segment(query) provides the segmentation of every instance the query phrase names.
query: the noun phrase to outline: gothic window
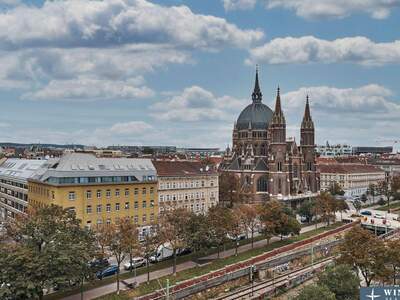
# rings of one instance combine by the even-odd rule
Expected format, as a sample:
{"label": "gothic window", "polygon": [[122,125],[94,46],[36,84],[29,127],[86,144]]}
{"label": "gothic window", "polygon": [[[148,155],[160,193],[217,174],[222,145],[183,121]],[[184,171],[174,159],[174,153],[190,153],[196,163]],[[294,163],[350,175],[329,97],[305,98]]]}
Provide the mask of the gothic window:
{"label": "gothic window", "polygon": [[257,182],[257,191],[260,192],[267,192],[267,187],[268,189],[267,183],[268,185],[268,180],[266,176],[263,176],[259,178]]}
{"label": "gothic window", "polygon": [[251,183],[250,176],[246,176],[245,179],[246,184],[250,184]]}
{"label": "gothic window", "polygon": [[308,171],[312,171],[312,163],[311,162],[307,162],[306,165],[306,170]]}
{"label": "gothic window", "polygon": [[278,194],[281,194],[282,192],[282,181],[280,177],[278,180]]}
{"label": "gothic window", "polygon": [[299,165],[295,164],[293,166],[293,176],[294,178],[298,178],[298,166]]}
{"label": "gothic window", "polygon": [[280,171],[281,173],[282,169],[282,162],[278,162],[277,165],[277,171]]}
{"label": "gothic window", "polygon": [[266,156],[266,149],[265,144],[262,144],[261,147],[261,154],[262,156]]}

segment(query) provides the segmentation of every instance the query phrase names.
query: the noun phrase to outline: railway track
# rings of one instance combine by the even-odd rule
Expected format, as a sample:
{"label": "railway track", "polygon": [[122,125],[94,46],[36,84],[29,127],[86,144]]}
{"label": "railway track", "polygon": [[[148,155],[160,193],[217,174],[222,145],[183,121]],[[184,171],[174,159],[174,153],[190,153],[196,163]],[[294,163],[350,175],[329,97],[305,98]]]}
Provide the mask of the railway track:
{"label": "railway track", "polygon": [[254,299],[262,296],[272,291],[277,287],[282,286],[286,284],[290,284],[290,281],[298,278],[303,275],[311,275],[312,270],[318,269],[324,267],[333,261],[334,257],[335,256],[331,256],[314,264],[313,266],[308,266],[277,276],[273,279],[272,279],[249,286],[233,292],[229,294],[214,298],[214,300],[225,300],[248,299]]}

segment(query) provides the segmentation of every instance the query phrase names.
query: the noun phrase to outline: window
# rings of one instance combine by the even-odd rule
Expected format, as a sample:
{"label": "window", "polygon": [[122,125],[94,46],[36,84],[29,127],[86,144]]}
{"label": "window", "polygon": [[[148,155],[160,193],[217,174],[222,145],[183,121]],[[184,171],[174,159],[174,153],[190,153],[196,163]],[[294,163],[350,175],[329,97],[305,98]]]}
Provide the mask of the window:
{"label": "window", "polygon": [[163,200],[163,195],[159,195],[159,201],[162,202]]}
{"label": "window", "polygon": [[97,198],[101,198],[101,190],[97,190]]}
{"label": "window", "polygon": [[151,200],[150,203],[150,207],[154,207],[154,200]]}
{"label": "window", "polygon": [[143,201],[142,203],[142,207],[145,208],[147,207],[147,205],[146,201]]}
{"label": "window", "polygon": [[199,211],[200,207],[200,205],[198,204],[196,204],[196,211]]}
{"label": "window", "polygon": [[214,182],[212,180],[210,183],[211,188],[212,187],[214,186]]}
{"label": "window", "polygon": [[139,190],[140,189],[136,188],[134,190],[134,195],[138,195],[139,194]]}
{"label": "window", "polygon": [[154,220],[154,213],[151,213],[150,216],[150,222],[153,222]]}
{"label": "window", "polygon": [[[308,171],[312,171],[312,163],[311,162],[307,162],[306,165],[306,170]],[[340,176],[343,177],[345,176]],[[342,177],[341,179],[343,180]]]}
{"label": "window", "polygon": [[154,187],[151,187],[150,190],[150,194],[154,194]]}
{"label": "window", "polygon": [[106,197],[109,198],[111,197],[111,191],[110,190],[106,190]]}
{"label": "window", "polygon": [[89,204],[86,208],[86,213],[88,214],[92,213],[92,206],[90,205]]}
{"label": "window", "polygon": [[146,215],[143,215],[142,218],[142,223],[145,224],[146,222],[146,218],[147,220]]}
{"label": "window", "polygon": [[120,203],[116,203],[115,206],[115,210],[118,211],[120,210]]}
{"label": "window", "polygon": [[129,209],[129,202],[125,202],[125,209]]}
{"label": "window", "polygon": [[106,207],[106,212],[111,212],[111,204],[107,204]]}
{"label": "window", "polygon": [[264,176],[260,177],[257,181],[257,191],[260,192],[267,192],[268,190],[268,180],[266,176]]}
{"label": "window", "polygon": [[87,190],[89,191],[86,191],[86,197],[87,199],[91,199],[92,198],[92,194],[91,190]]}
{"label": "window", "polygon": [[70,193],[69,191],[68,198],[70,200],[75,200],[76,199],[76,195],[75,192],[71,191]]}
{"label": "window", "polygon": [[277,165],[277,171],[282,171],[282,162],[278,162]]}
{"label": "window", "polygon": [[125,196],[129,196],[129,189],[125,189]]}
{"label": "window", "polygon": [[97,204],[96,211],[97,213],[101,213],[102,209],[102,205],[100,203],[98,206]]}
{"label": "window", "polygon": [[107,218],[106,223],[106,225],[110,225],[111,223],[111,219],[109,218]]}
{"label": "window", "polygon": [[147,188],[143,188],[142,190],[142,194],[145,195],[146,195],[147,190],[145,189]]}
{"label": "window", "polygon": [[138,205],[139,207],[138,202],[139,201],[135,201],[134,204],[134,208],[137,209],[138,209]]}
{"label": "window", "polygon": [[115,196],[118,197],[120,196],[120,191],[121,190],[117,189],[115,191]]}
{"label": "window", "polygon": [[134,218],[134,223],[137,224],[138,222],[138,215],[135,215]]}

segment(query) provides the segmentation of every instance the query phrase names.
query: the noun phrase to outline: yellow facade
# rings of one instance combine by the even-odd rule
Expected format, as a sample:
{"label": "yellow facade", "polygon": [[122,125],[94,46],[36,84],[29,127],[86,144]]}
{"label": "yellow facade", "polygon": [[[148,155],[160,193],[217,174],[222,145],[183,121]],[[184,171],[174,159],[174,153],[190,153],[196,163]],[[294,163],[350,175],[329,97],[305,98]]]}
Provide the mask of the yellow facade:
{"label": "yellow facade", "polygon": [[33,206],[42,205],[49,205],[53,204],[72,209],[76,212],[77,218],[81,220],[83,226],[93,227],[99,224],[108,224],[115,223],[118,218],[130,217],[137,224],[142,227],[149,225],[157,219],[159,209],[158,205],[157,184],[155,181],[148,182],[128,183],[98,184],[54,185],[39,181],[28,181],[28,197],[29,205]]}

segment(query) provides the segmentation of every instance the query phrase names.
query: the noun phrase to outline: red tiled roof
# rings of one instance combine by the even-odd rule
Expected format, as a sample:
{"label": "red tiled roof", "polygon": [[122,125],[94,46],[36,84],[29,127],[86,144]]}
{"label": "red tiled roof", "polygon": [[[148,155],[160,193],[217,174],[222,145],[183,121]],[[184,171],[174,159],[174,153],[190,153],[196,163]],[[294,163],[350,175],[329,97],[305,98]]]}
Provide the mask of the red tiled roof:
{"label": "red tiled roof", "polygon": [[212,166],[208,166],[201,162],[195,161],[160,161],[154,160],[153,163],[157,171],[157,176],[189,176],[208,175],[212,175],[217,174],[216,170]]}
{"label": "red tiled roof", "polygon": [[318,167],[317,168],[320,173],[340,173],[344,174],[345,173],[370,173],[385,172],[382,169],[375,166],[362,164],[320,164],[316,166]]}

